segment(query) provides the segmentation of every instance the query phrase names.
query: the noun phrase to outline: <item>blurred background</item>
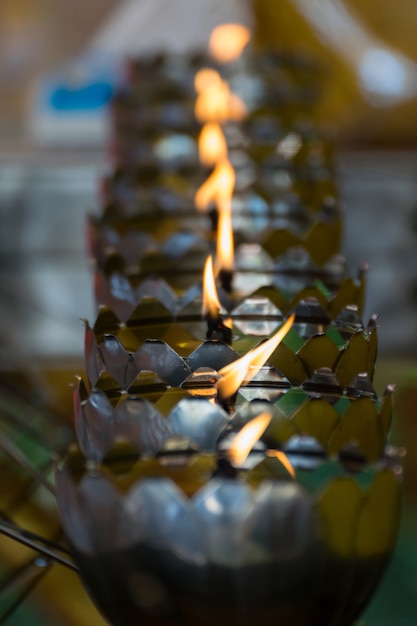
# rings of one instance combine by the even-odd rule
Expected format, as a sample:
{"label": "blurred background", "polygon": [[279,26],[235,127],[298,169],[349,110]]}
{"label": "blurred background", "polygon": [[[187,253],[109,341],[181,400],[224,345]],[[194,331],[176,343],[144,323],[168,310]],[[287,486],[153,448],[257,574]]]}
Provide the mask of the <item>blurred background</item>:
{"label": "blurred background", "polygon": [[[352,273],[364,262],[370,263],[365,320],[374,312],[379,312],[380,344],[376,388],[381,394],[387,382],[398,385],[392,443],[407,445],[405,511],[398,548],[384,582],[363,619],[366,626],[417,626],[417,430],[415,412],[417,397],[417,87],[416,0],[279,0],[90,0],[81,4],[72,0],[0,0],[0,361],[2,388],[18,390],[26,406],[72,420],[70,380],[83,370],[83,328],[79,318],[94,318],[91,277],[85,253],[84,230],[86,212],[97,209],[99,177],[109,169],[107,104],[125,56],[163,48],[175,50],[205,49],[212,26],[225,21],[240,21],[252,26],[257,44],[287,51],[301,51],[320,59],[325,71],[322,102],[317,112],[317,122],[333,134],[338,147],[339,179],[345,210],[345,253]],[[103,624],[75,577],[54,566],[31,597],[5,624]],[[6,562],[19,563],[28,557],[11,542],[3,541],[0,548]],[[75,592],[79,603],[70,602]]]}

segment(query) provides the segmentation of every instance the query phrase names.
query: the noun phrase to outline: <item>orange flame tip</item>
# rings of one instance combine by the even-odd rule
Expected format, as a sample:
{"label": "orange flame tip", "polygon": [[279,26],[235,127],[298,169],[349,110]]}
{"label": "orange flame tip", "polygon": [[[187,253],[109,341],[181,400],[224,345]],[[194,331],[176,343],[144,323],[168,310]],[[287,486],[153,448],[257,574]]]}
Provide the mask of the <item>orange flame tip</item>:
{"label": "orange flame tip", "polygon": [[218,203],[218,208],[219,212],[216,249],[216,272],[223,270],[230,272],[233,270],[234,264],[234,247],[232,221],[232,217],[231,204],[229,199],[221,199]]}
{"label": "orange flame tip", "polygon": [[241,121],[245,118],[247,114],[247,110],[245,104],[238,95],[231,93],[229,97],[229,101],[228,105],[229,107],[229,113],[228,117],[230,120]]}
{"label": "orange flame tip", "polygon": [[290,475],[294,478],[296,477],[295,471],[291,463],[288,458],[288,457],[284,452],[276,450],[268,450],[267,453],[268,456],[277,458],[281,463]]}
{"label": "orange flame tip", "polygon": [[228,198],[232,196],[235,183],[235,172],[229,161],[226,159],[220,162],[209,177],[200,187],[197,191],[195,197],[195,205],[198,210],[203,211],[207,209],[211,202],[218,203],[221,199]]}
{"label": "orange flame tip", "polygon": [[254,445],[259,439],[265,431],[271,420],[271,416],[267,413],[262,413],[247,423],[239,432],[233,440],[228,451],[228,457],[231,463],[235,466],[239,466],[245,461]]}
{"label": "orange flame tip", "polygon": [[[223,122],[230,119],[240,121],[246,116],[246,108],[242,100],[236,94],[231,94],[229,86],[214,70],[202,70],[196,75],[195,83],[198,94],[195,106],[195,114],[197,119],[201,122]],[[201,74],[200,72],[209,72]]]}
{"label": "orange flame tip", "polygon": [[242,24],[232,23],[227,24],[222,24],[213,29],[209,42],[209,51],[212,57],[217,61],[221,63],[226,63],[235,60],[242,54],[243,50],[251,38],[250,30]]}
{"label": "orange flame tip", "polygon": [[210,68],[201,68],[196,74],[194,80],[194,86],[197,93],[201,93],[215,85],[219,85],[223,82],[221,77],[219,73],[215,70]]}
{"label": "orange flame tip", "polygon": [[226,160],[228,153],[226,141],[222,130],[219,124],[215,122],[211,122],[205,124],[200,134],[198,142],[200,162],[206,166],[211,166],[217,164],[219,161]]}
{"label": "orange flame tip", "polygon": [[204,269],[203,282],[203,294],[202,313],[203,317],[209,315],[213,317],[218,316],[221,307],[215,282],[212,258],[210,255],[206,261]]}
{"label": "orange flame tip", "polygon": [[231,397],[238,389],[243,382],[247,383],[255,376],[257,372],[264,364],[275,350],[291,328],[295,318],[295,313],[288,318],[288,319],[272,337],[255,348],[242,357],[219,370],[220,378],[217,382],[216,386],[221,397],[226,398]]}

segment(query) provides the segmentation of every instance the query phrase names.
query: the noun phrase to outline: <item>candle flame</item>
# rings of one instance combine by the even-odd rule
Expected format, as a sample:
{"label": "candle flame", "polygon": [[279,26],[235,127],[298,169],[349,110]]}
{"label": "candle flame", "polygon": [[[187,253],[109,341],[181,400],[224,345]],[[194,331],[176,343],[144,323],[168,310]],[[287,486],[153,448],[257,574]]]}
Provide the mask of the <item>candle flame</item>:
{"label": "candle flame", "polygon": [[281,341],[283,340],[293,324],[295,317],[293,313],[288,319],[272,337],[266,341],[262,343],[242,357],[219,370],[220,378],[217,382],[216,386],[220,395],[224,398],[231,397],[238,389],[243,382],[247,383],[252,379],[276,349]]}
{"label": "candle flame", "polygon": [[219,124],[215,122],[205,123],[200,134],[198,142],[199,150],[199,158],[201,163],[206,166],[212,166],[227,159],[228,150],[224,135]]}
{"label": "candle flame", "polygon": [[214,170],[207,180],[203,183],[197,191],[195,197],[195,205],[198,210],[203,211],[207,209],[211,202],[218,203],[225,199],[230,199],[233,193],[235,182],[235,172],[229,161],[226,159],[218,163]]}
{"label": "candle flame", "polygon": [[268,450],[267,453],[268,456],[277,458],[292,477],[296,477],[295,471],[288,457],[284,452],[276,450]]}
{"label": "candle flame", "polygon": [[234,246],[232,220],[231,202],[229,198],[221,198],[218,203],[218,210],[219,212],[216,247],[216,268],[217,272],[223,270],[231,272],[234,266]]}
{"label": "candle flame", "polygon": [[215,282],[212,258],[210,255],[206,261],[204,269],[203,282],[203,296],[202,313],[204,317],[208,315],[212,316],[214,318],[218,316],[221,306],[219,299]]}
{"label": "candle flame", "polygon": [[213,58],[220,63],[225,63],[230,62],[236,59],[242,54],[243,50],[252,37],[250,31],[245,25],[234,23],[220,25],[213,29],[209,42],[209,51]]}
{"label": "candle flame", "polygon": [[220,86],[223,81],[220,75],[216,70],[209,68],[201,68],[196,74],[194,80],[194,86],[197,93],[200,94],[208,89],[217,85]]}
{"label": "candle flame", "polygon": [[246,108],[242,100],[236,95],[231,93],[230,88],[227,82],[223,80],[216,70],[204,68],[198,71],[195,78],[195,87],[198,94],[195,107],[195,114],[197,119],[201,122],[223,122],[229,120],[234,120],[241,121],[246,115]]}
{"label": "candle flame", "polygon": [[271,416],[267,413],[263,413],[246,423],[233,440],[229,449],[228,450],[228,456],[231,463],[235,466],[239,466],[245,461],[254,445],[259,439],[265,431],[271,420]]}

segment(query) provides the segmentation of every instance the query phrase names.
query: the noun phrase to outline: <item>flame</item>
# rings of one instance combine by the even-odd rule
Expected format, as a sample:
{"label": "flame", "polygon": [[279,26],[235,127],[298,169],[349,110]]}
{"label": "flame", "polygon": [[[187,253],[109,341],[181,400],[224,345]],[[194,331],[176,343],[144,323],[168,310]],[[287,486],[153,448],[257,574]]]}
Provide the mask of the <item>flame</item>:
{"label": "flame", "polygon": [[271,416],[267,413],[262,413],[243,426],[243,427],[233,440],[228,451],[228,456],[231,463],[235,466],[241,465],[246,459],[254,445],[259,439],[265,431],[271,420]]}
{"label": "flame", "polygon": [[276,450],[271,450],[271,449],[266,452],[268,456],[277,458],[292,477],[296,477],[295,471],[288,457],[284,452]]}
{"label": "flame", "polygon": [[195,88],[198,94],[195,107],[195,115],[200,122],[223,122],[227,120],[234,120],[241,121],[246,115],[246,108],[242,100],[236,95],[231,93],[228,83],[223,80],[216,70],[204,68],[198,71],[195,78]]}
{"label": "flame", "polygon": [[200,94],[208,89],[213,87],[217,85],[220,86],[223,81],[220,75],[216,70],[209,68],[201,68],[196,74],[194,80],[194,86],[197,93]]}
{"label": "flame", "polygon": [[203,282],[203,296],[202,313],[204,317],[208,314],[214,318],[218,316],[221,307],[217,292],[214,275],[212,259],[210,255],[206,261],[204,269]]}
{"label": "flame", "polygon": [[216,270],[219,271],[221,270],[232,271],[234,266],[234,247],[232,221],[231,203],[229,198],[221,198],[218,203],[218,209],[219,213],[217,234],[216,251]]}
{"label": "flame", "polygon": [[288,319],[280,328],[275,335],[252,350],[242,357],[219,370],[220,378],[217,382],[216,386],[222,397],[227,398],[233,395],[244,381],[246,383],[250,381],[264,364],[275,350],[291,328],[295,318],[295,313],[288,318]]}
{"label": "flame", "polygon": [[220,25],[213,29],[209,42],[209,52],[215,60],[221,63],[226,63],[235,60],[242,54],[243,50],[251,38],[250,30],[242,24],[230,23]]}
{"label": "flame", "polygon": [[209,177],[200,187],[197,191],[195,197],[195,204],[198,210],[203,211],[207,209],[211,202],[218,203],[225,199],[230,199],[233,193],[235,182],[235,172],[229,161],[226,159],[220,162]]}
{"label": "flame", "polygon": [[200,134],[198,142],[199,150],[199,158],[201,163],[206,166],[216,165],[219,161],[226,160],[228,153],[226,141],[222,130],[219,124],[215,122],[211,122],[205,124]]}

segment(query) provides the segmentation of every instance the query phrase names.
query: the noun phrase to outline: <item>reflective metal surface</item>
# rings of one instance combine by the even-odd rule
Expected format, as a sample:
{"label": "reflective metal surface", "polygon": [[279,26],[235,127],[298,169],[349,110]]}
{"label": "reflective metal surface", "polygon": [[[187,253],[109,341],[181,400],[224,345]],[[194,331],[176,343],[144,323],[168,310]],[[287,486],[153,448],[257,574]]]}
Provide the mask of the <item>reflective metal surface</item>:
{"label": "reflective metal surface", "polygon": [[80,447],[87,458],[101,461],[112,445],[119,439],[128,439],[134,449],[147,456],[152,455],[170,435],[189,438],[204,451],[214,451],[219,439],[239,430],[259,413],[267,413],[272,419],[261,440],[281,450],[293,435],[311,435],[322,445],[328,454],[337,454],[353,445],[359,454],[372,463],[382,455],[391,424],[393,387],[387,387],[383,397],[378,399],[369,381],[359,378],[351,388],[343,389],[336,381],[331,370],[320,369],[301,387],[291,387],[273,378],[267,382],[261,377],[239,390],[236,397],[231,400],[232,407],[213,401],[216,394],[207,395],[205,389],[196,397],[191,397],[184,388],[171,388],[163,384],[157,376],[149,377],[147,387],[140,386],[140,380],[125,393],[115,385],[113,380],[101,377],[95,389],[88,393],[81,379],[74,391],[76,428]]}
{"label": "reflective metal surface", "polygon": [[[339,463],[322,462],[312,471],[297,470],[297,483],[285,476],[279,466],[266,472],[261,463],[233,478],[227,478],[220,469],[210,478],[216,466],[216,459],[196,453],[184,467],[167,466],[163,470],[157,460],[139,461],[127,472],[113,464],[88,470],[76,453],[58,473],[58,493],[63,523],[77,561],[97,604],[113,625],[153,624],[236,625],[268,624],[349,625],[377,583],[391,551],[399,516],[399,477],[401,470],[396,461],[386,459],[382,464],[351,475]],[[373,532],[377,523],[381,532]]]}

